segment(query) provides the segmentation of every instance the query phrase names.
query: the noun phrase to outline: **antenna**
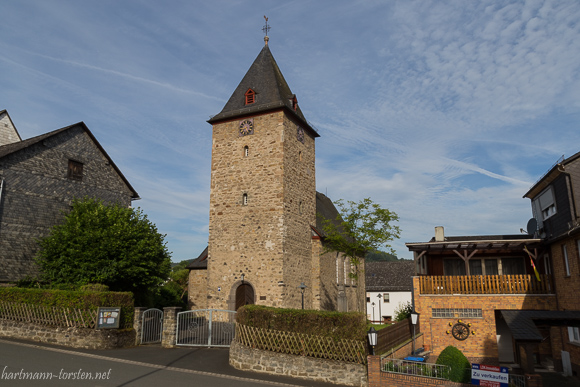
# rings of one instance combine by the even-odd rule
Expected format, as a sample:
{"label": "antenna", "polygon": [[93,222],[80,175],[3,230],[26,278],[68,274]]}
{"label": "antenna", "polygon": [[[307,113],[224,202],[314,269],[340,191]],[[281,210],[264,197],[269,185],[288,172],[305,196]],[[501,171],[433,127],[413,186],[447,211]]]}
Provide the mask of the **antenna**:
{"label": "antenna", "polygon": [[537,228],[538,224],[536,219],[535,218],[531,218],[528,222],[527,227],[527,231],[528,235],[533,236],[534,236],[537,230]]}
{"label": "antenna", "polygon": [[265,23],[264,28],[263,26],[262,30],[265,34],[264,41],[265,41],[265,45],[268,45],[269,37],[268,38],[268,33],[271,28],[268,24],[268,16],[267,18],[264,14]]}

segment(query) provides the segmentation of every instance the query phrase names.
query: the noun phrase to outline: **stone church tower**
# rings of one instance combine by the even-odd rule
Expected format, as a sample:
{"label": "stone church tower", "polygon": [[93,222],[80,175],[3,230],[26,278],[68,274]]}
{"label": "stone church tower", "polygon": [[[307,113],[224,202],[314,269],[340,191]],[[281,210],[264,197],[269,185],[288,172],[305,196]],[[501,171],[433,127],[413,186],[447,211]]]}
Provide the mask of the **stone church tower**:
{"label": "stone church tower", "polygon": [[[251,303],[277,307],[301,308],[303,297],[306,309],[349,309],[344,284],[349,281],[344,258],[336,253],[321,255],[322,249],[321,235],[317,228],[317,212],[337,214],[329,198],[316,192],[315,167],[315,139],[319,136],[304,117],[295,94],[290,89],[269,49],[266,41],[265,45],[220,113],[208,120],[213,129],[212,142],[211,180],[208,248],[190,266],[189,298],[192,309],[206,308],[236,310],[239,306]],[[357,297],[353,295],[350,304],[355,305]]]}

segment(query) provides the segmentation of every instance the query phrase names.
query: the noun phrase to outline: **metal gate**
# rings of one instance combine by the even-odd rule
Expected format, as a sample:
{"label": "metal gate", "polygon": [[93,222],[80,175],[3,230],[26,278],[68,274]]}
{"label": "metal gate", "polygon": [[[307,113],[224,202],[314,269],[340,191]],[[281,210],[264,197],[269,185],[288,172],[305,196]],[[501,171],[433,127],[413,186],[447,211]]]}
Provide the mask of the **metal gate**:
{"label": "metal gate", "polygon": [[187,346],[229,347],[235,335],[235,311],[211,309],[194,310],[177,313],[177,321],[176,345]]}
{"label": "metal gate", "polygon": [[148,309],[143,313],[142,320],[141,340],[141,344],[148,344],[161,342],[162,337],[163,325],[163,311],[156,309]]}

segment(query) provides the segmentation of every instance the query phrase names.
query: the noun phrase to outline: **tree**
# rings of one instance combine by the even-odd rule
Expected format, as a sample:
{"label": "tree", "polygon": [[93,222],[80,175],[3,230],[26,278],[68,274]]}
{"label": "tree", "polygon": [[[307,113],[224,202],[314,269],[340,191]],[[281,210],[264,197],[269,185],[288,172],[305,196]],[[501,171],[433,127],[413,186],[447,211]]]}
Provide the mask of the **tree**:
{"label": "tree", "polygon": [[40,250],[36,258],[41,270],[41,279],[52,284],[73,284],[78,286],[93,283],[105,284],[113,291],[130,291],[135,293],[136,300],[142,299],[143,295],[154,293],[161,284],[168,279],[170,268],[170,254],[166,248],[165,235],[160,234],[154,224],[150,222],[140,209],[127,208],[117,204],[107,205],[99,200],[86,198],[73,201],[72,209],[65,217],[63,222],[53,227],[48,236],[40,241]]}
{"label": "tree", "polygon": [[406,303],[400,302],[398,306],[396,308],[394,312],[395,314],[395,321],[399,322],[408,319],[411,315],[413,308],[410,302],[407,301]]}
{"label": "tree", "polygon": [[156,299],[156,303],[155,307],[178,306],[187,307],[187,295],[189,275],[189,269],[186,268],[192,260],[184,260],[177,264],[174,264],[169,275],[169,280],[164,283],[160,290],[161,294]]}
{"label": "tree", "polygon": [[373,250],[375,251],[369,251],[365,256],[365,262],[391,262],[398,261],[399,259],[396,255],[377,250]]}
{"label": "tree", "polygon": [[346,203],[341,199],[335,202],[339,212],[335,220],[322,218],[323,230],[325,237],[325,251],[334,251],[343,252],[349,259],[355,270],[349,275],[353,278],[358,278],[358,265],[368,252],[375,251],[382,247],[394,255],[394,251],[388,243],[394,239],[399,238],[400,230],[398,226],[391,224],[399,219],[397,214],[381,207],[369,198],[365,198],[359,202],[347,201]]}

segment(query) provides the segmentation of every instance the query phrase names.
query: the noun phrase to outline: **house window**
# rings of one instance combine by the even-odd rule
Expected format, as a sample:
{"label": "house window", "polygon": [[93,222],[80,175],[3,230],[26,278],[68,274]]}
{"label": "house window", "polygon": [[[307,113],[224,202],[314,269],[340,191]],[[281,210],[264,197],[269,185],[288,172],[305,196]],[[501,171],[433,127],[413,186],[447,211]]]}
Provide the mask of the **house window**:
{"label": "house window", "polygon": [[566,245],[562,245],[562,251],[563,255],[564,263],[565,268],[566,276],[570,276],[570,270],[568,256],[567,250],[567,246]]}
{"label": "house window", "polygon": [[79,162],[71,160],[69,160],[68,167],[68,173],[67,177],[70,179],[74,180],[81,181],[83,177],[83,164]]}
{"label": "house window", "polygon": [[556,213],[556,209],[552,187],[548,187],[545,191],[540,194],[533,202],[533,206],[536,213],[536,219],[540,219],[545,220],[552,216]]}
{"label": "house window", "polygon": [[369,303],[370,303],[370,297],[366,297],[366,302]]}
{"label": "house window", "polygon": [[246,93],[245,94],[245,104],[247,105],[255,103],[256,99],[255,97],[255,93],[252,89],[248,89]]}
{"label": "house window", "polygon": [[244,157],[248,157],[249,155],[249,148],[250,147],[246,146],[244,148]]}
{"label": "house window", "polygon": [[383,301],[384,303],[388,303],[390,302],[390,298],[389,293],[383,293]]}
{"label": "house window", "polygon": [[519,257],[513,257],[509,258],[501,258],[501,275],[509,275],[526,274],[525,264],[523,258]]}
{"label": "house window", "polygon": [[457,308],[432,308],[432,317],[435,318],[482,318],[482,309]]}
{"label": "house window", "polygon": [[552,274],[551,265],[550,266],[549,255],[547,254],[545,254],[543,258],[544,262],[544,267],[546,275],[547,274]]}
{"label": "house window", "polygon": [[243,196],[242,203],[244,206],[248,204],[248,197],[247,193],[244,193]]}
{"label": "house window", "polygon": [[568,327],[569,337],[569,341],[573,343],[580,343],[580,328],[576,327]]}
{"label": "house window", "polygon": [[444,274],[448,276],[465,275],[466,275],[465,270],[465,264],[463,260],[458,258],[454,259],[445,259],[444,262]]}
{"label": "house window", "polygon": [[303,212],[303,203],[301,200],[299,203],[299,214],[301,215]]}

